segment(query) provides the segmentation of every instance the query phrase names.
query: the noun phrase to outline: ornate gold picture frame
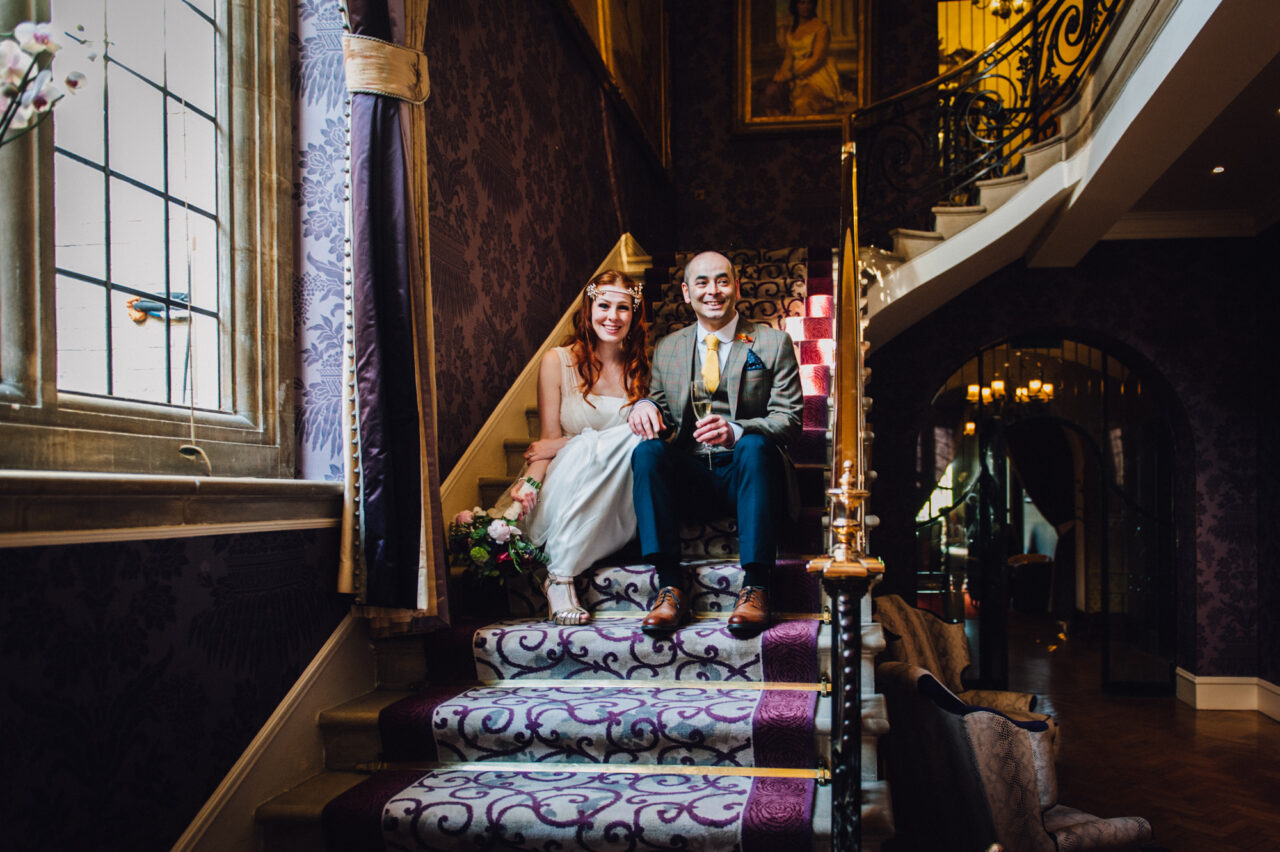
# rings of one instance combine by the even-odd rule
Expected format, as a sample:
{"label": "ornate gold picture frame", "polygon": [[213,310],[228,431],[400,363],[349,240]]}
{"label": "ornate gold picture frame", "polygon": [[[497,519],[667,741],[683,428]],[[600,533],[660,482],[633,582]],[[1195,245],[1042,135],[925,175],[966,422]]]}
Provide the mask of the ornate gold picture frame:
{"label": "ornate gold picture frame", "polygon": [[745,131],[771,131],[839,127],[842,118],[866,104],[868,87],[868,0],[737,0],[737,56],[735,84],[735,127]]}

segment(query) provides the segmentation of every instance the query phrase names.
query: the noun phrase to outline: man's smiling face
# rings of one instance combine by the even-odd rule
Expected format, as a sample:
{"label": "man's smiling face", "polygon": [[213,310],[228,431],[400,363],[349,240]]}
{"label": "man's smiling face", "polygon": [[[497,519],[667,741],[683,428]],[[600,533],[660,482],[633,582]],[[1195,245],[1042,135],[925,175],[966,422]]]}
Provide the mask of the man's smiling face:
{"label": "man's smiling face", "polygon": [[686,266],[682,290],[684,299],[691,307],[703,326],[711,330],[717,330],[729,322],[735,316],[735,307],[738,296],[738,285],[731,263],[723,255],[707,252],[696,256]]}

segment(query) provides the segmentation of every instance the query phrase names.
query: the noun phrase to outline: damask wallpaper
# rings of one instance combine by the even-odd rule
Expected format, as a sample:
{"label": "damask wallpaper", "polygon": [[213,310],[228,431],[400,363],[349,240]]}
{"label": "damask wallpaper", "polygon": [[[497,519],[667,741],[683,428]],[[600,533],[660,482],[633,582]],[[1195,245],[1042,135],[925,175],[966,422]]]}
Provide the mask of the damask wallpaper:
{"label": "damask wallpaper", "polygon": [[[432,0],[426,44],[433,90],[427,104],[431,247],[441,464],[450,469],[514,378],[618,237],[628,230],[651,252],[671,246],[670,182],[642,139],[622,120],[554,2]],[[297,250],[295,284],[296,327],[300,347],[297,383],[300,476],[335,480],[341,478],[337,416],[340,397],[343,104],[339,13],[336,0],[298,0],[295,58]]]}
{"label": "damask wallpaper", "polygon": [[[1103,242],[1074,269],[1026,269],[1015,265],[995,274],[872,353],[873,464],[880,476],[870,501],[883,523],[873,536],[872,550],[892,563],[909,564],[917,458],[915,436],[934,394],[948,376],[981,347],[1015,333],[1046,331],[1129,351],[1148,363],[1155,380],[1167,386],[1177,401],[1170,412],[1180,469],[1175,471],[1175,489],[1184,506],[1185,561],[1168,569],[1177,573],[1179,615],[1177,664],[1199,675],[1276,677],[1277,653],[1274,633],[1261,626],[1260,614],[1280,603],[1260,546],[1274,553],[1276,543],[1263,514],[1265,492],[1275,493],[1275,452],[1259,453],[1260,417],[1256,366],[1266,361],[1261,313],[1270,276],[1262,252],[1275,232],[1252,240]],[[868,332],[874,346],[874,322]]]}
{"label": "damask wallpaper", "polygon": [[669,181],[644,142],[622,120],[554,2],[435,0],[430,5],[427,43],[433,90],[428,106],[431,213],[431,267],[435,317],[438,406],[441,469],[449,470],[511,383],[620,235],[629,230],[649,252],[670,245],[672,231],[664,212],[669,205]]}
{"label": "damask wallpaper", "polygon": [[713,247],[723,250],[822,244],[836,245],[839,229],[840,131],[831,130],[760,134],[733,134],[733,85],[735,70],[735,0],[703,0],[697,3],[673,2],[670,11],[672,70],[672,145],[675,181],[678,191],[675,210],[679,250],[695,251]]}
{"label": "damask wallpaper", "polygon": [[332,590],[336,572],[337,532],[310,531],[4,550],[0,584],[0,668],[6,675],[0,699],[0,728],[5,734],[3,846],[12,849],[160,850],[170,848],[346,613],[347,602]]}

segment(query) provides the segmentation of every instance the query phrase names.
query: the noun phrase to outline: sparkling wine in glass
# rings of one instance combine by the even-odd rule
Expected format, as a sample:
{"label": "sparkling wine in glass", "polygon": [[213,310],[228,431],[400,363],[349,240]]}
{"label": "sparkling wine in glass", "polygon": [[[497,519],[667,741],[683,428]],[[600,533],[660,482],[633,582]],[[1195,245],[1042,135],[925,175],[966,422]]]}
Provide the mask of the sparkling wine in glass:
{"label": "sparkling wine in glass", "polygon": [[[701,380],[695,378],[691,383],[691,404],[694,415],[697,420],[701,420],[709,415],[711,411],[711,396],[706,390]],[[707,457],[709,470],[712,466],[710,446],[706,446],[705,450]]]}

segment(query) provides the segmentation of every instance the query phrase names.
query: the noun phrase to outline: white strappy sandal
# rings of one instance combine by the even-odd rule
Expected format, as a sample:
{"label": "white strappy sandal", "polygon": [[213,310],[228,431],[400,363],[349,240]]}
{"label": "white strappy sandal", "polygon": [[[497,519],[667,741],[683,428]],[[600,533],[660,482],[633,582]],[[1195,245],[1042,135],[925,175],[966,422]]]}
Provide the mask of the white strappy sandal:
{"label": "white strappy sandal", "polygon": [[[560,626],[580,626],[589,623],[591,619],[590,613],[581,606],[576,595],[575,577],[571,576],[560,576],[549,573],[543,585],[543,590],[548,599],[549,611],[549,620]],[[554,609],[551,600],[551,587],[553,585],[567,587],[569,599],[569,605],[558,610]]]}

